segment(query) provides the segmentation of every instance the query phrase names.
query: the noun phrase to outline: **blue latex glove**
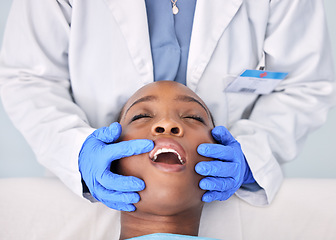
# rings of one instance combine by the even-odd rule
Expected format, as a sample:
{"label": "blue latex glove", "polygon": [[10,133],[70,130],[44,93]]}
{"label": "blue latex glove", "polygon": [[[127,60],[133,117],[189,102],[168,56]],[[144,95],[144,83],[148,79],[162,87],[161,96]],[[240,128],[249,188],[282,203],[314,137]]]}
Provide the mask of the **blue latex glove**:
{"label": "blue latex glove", "polygon": [[111,172],[110,168],[112,161],[125,157],[140,154],[151,151],[155,145],[152,141],[143,139],[139,140],[133,140],[116,143],[115,142],[120,136],[122,130],[120,124],[116,122],[107,127],[99,128],[90,135],[88,137],[85,141],[80,152],[79,159],[79,169],[84,180],[92,196],[109,207],[117,210],[128,211],[134,211],[136,207],[132,204],[139,202],[140,198],[138,191],[142,191],[145,187],[145,183],[141,180],[135,177],[118,175]]}
{"label": "blue latex glove", "polygon": [[198,174],[208,177],[201,180],[199,184],[200,188],[207,191],[201,199],[205,202],[209,202],[217,200],[221,201],[226,200],[234,194],[239,189],[242,184],[252,183],[255,182],[240,145],[225,127],[221,126],[213,128],[212,133],[213,137],[217,142],[219,144],[203,144],[199,145],[197,150],[199,154],[211,158],[218,160],[200,162],[196,165],[195,169]]}

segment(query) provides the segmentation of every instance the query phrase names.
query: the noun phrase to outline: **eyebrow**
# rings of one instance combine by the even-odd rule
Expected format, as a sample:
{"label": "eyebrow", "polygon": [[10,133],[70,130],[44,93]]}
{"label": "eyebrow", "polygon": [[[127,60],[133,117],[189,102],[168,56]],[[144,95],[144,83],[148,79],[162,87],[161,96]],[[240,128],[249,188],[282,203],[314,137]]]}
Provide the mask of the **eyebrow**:
{"label": "eyebrow", "polygon": [[208,115],[209,113],[209,112],[207,108],[198,100],[193,97],[186,95],[178,95],[174,100],[178,101],[187,102],[194,102],[198,104],[205,110]]}
{"label": "eyebrow", "polygon": [[[206,111],[207,115],[211,116],[209,111],[200,101],[193,97],[186,95],[179,95],[173,100],[177,101],[186,102],[194,102],[198,104]],[[149,95],[138,99],[131,104],[125,112],[124,115],[126,115],[129,110],[135,105],[139,103],[146,102],[157,101],[158,99],[158,97],[153,95]]]}
{"label": "eyebrow", "polygon": [[126,115],[129,110],[135,105],[139,103],[144,102],[157,101],[158,99],[158,97],[153,95],[149,95],[138,99],[131,104],[125,112],[124,116],[125,115]]}

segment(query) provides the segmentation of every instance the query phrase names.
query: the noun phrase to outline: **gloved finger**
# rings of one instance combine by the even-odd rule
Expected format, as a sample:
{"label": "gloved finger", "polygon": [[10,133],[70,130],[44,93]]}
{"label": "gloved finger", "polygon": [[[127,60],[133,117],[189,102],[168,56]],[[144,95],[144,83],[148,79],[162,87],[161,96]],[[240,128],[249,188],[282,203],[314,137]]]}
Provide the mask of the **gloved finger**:
{"label": "gloved finger", "polygon": [[223,126],[216,126],[212,131],[212,135],[215,140],[219,143],[225,145],[229,145],[237,142],[236,140],[227,129]]}
{"label": "gloved finger", "polygon": [[237,184],[237,183],[234,179],[230,178],[220,178],[208,177],[203,179],[202,179],[199,184],[200,188],[204,190],[215,191],[219,191],[221,192],[230,190],[234,188]]}
{"label": "gloved finger", "polygon": [[106,201],[102,201],[102,203],[103,203],[110,208],[113,209],[121,211],[124,211],[131,212],[136,210],[136,208],[133,204],[119,203],[115,203],[107,201],[106,203]]}
{"label": "gloved finger", "polygon": [[99,140],[105,143],[112,143],[116,141],[120,136],[122,131],[122,127],[121,126],[118,122],[114,122],[108,127],[103,127],[98,129],[93,132],[93,136]]}
{"label": "gloved finger", "polygon": [[195,167],[195,171],[199,174],[204,176],[225,177],[230,177],[235,178],[235,176],[240,176],[240,170],[241,172],[240,164],[238,163],[233,162],[213,161],[203,161],[198,163]]}
{"label": "gloved finger", "polygon": [[124,203],[129,204],[136,203],[140,201],[140,197],[138,193],[134,192],[122,192],[110,190],[106,189],[98,183],[95,186],[95,193],[94,197],[98,200],[101,201],[117,203]]}
{"label": "gloved finger", "polygon": [[223,192],[213,191],[207,191],[202,197],[202,201],[205,202],[210,202],[218,200],[219,201],[223,201],[228,199],[235,193],[232,191]]}
{"label": "gloved finger", "polygon": [[154,144],[152,140],[144,139],[138,139],[134,140],[124,141],[118,143],[110,144],[112,145],[107,145],[103,150],[105,156],[109,156],[111,160],[111,162],[114,160],[122,158],[131,156],[145,153],[150,151],[154,148]]}
{"label": "gloved finger", "polygon": [[145,185],[144,181],[136,177],[132,176],[124,176],[113,173],[110,170],[106,169],[103,174],[99,179],[97,179],[100,184],[106,189],[111,190],[125,192],[136,192],[141,191],[145,189]]}
{"label": "gloved finger", "polygon": [[197,148],[197,152],[201,155],[210,158],[228,161],[234,161],[235,159],[235,150],[234,148],[230,146],[226,146],[218,144],[213,144],[203,143],[205,144],[200,144]]}

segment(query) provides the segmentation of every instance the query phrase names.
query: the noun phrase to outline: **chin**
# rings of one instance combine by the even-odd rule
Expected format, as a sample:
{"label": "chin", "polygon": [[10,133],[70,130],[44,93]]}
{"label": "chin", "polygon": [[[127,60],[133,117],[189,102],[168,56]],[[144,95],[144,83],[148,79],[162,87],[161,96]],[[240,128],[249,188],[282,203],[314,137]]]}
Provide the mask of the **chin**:
{"label": "chin", "polygon": [[146,183],[146,189],[140,192],[139,192],[141,200],[136,204],[137,211],[141,211],[146,213],[163,216],[168,216],[182,214],[189,209],[197,207],[202,207],[204,203],[200,200],[205,191],[200,189],[198,184],[202,176],[196,176],[192,179],[185,178],[180,176],[173,176],[162,177],[155,181],[147,181],[144,179]]}

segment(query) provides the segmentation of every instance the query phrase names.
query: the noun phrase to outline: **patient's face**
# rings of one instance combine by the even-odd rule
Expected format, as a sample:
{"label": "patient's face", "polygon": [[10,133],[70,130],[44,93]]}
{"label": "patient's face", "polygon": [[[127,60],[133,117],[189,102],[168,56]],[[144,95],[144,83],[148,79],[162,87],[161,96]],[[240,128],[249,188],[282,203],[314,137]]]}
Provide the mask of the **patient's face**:
{"label": "patient's face", "polygon": [[134,176],[144,180],[147,188],[139,193],[141,198],[140,202],[136,204],[137,210],[147,213],[162,215],[168,215],[180,213],[190,208],[202,206],[201,198],[204,192],[198,185],[202,177],[195,172],[195,166],[198,162],[210,160],[197,154],[197,147],[202,143],[214,143],[210,132],[213,126],[208,109],[201,99],[197,95],[184,85],[169,81],[161,81],[147,85],[135,93],[126,104],[122,112],[120,120],[123,131],[120,141],[135,139],[149,139],[154,141],[155,147],[150,153],[125,158],[120,160],[118,172],[123,175]]}

